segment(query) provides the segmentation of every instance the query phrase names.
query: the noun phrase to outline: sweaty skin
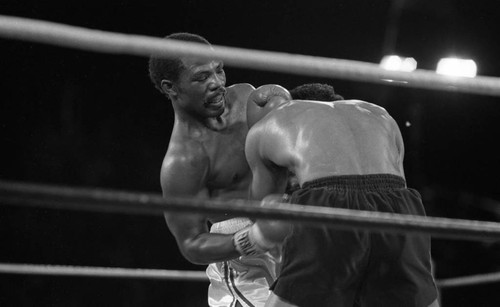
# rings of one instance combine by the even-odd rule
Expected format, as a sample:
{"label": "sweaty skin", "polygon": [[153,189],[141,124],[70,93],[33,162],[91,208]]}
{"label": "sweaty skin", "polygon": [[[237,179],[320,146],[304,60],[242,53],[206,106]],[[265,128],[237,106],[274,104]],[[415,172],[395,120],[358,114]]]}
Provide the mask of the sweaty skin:
{"label": "sweaty skin", "polygon": [[[288,100],[276,97],[274,103],[278,105],[253,126],[248,133],[246,145],[246,154],[254,176],[251,188],[253,199],[265,199],[268,194],[282,193],[284,189],[283,183],[289,170],[295,174],[300,185],[311,180],[332,176],[348,175],[391,174],[405,178],[403,167],[404,147],[401,133],[395,121],[382,107],[359,100],[344,100],[329,102]],[[282,242],[291,232],[291,226],[288,222],[258,219],[256,224],[267,240],[277,243]],[[272,293],[264,306],[271,307],[291,307],[296,306]],[[440,302],[436,299],[428,307],[438,307]],[[270,202],[267,206],[274,206]]]}
{"label": "sweaty skin", "polygon": [[290,101],[283,100],[281,104],[253,126],[247,137],[246,152],[249,163],[252,169],[254,178],[251,189],[252,198],[262,200],[267,194],[283,193],[283,182],[286,177],[286,170],[293,172],[297,177],[300,185],[310,180],[329,176],[384,173],[397,175],[404,178],[403,162],[404,148],[401,134],[396,122],[382,107],[359,100],[343,100],[331,102],[323,102],[302,100]]}
{"label": "sweaty skin", "polygon": [[[238,84],[225,88],[225,75],[220,61],[197,60],[192,58],[182,58],[185,68],[177,82],[162,81],[162,88],[170,97],[175,113],[175,120],[169,145],[161,169],[161,185],[164,196],[171,196],[205,198],[248,198],[248,189],[252,176],[245,157],[244,147],[246,134],[248,130],[246,122],[246,104],[248,96],[254,87],[249,84]],[[231,216],[209,216],[194,213],[184,214],[165,213],[165,218],[169,229],[174,236],[182,255],[192,263],[205,264],[236,258],[240,256],[234,248],[231,235],[209,233],[208,222],[212,223],[229,218]]]}

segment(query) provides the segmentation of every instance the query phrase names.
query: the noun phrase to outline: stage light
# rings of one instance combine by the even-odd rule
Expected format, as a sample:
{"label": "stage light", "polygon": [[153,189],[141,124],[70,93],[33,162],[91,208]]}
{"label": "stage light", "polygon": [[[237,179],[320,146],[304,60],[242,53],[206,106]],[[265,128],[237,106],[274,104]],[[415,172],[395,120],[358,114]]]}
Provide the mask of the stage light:
{"label": "stage light", "polygon": [[411,57],[403,57],[396,55],[387,55],[382,58],[380,65],[381,67],[387,70],[396,71],[401,71],[410,72],[416,69],[417,65],[417,63],[415,59]]}
{"label": "stage light", "polygon": [[476,64],[473,60],[469,59],[451,58],[442,58],[438,63],[436,73],[449,76],[468,77],[475,77],[477,72],[477,68]]}

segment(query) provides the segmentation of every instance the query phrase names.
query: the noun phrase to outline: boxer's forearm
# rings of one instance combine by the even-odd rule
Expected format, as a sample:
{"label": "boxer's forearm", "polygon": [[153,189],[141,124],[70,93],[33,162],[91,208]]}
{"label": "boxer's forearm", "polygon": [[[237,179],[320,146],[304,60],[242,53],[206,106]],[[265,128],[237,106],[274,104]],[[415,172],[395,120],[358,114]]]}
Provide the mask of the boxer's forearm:
{"label": "boxer's forearm", "polygon": [[260,220],[255,223],[255,224],[237,232],[234,236],[234,244],[236,248],[241,255],[256,255],[264,253],[280,245],[291,232],[291,225],[287,222],[282,221]]}
{"label": "boxer's forearm", "polygon": [[185,240],[180,248],[183,255],[186,259],[195,264],[208,264],[216,262],[231,260],[240,256],[240,254],[236,249],[233,243],[233,236],[226,234],[203,233],[194,238]]}

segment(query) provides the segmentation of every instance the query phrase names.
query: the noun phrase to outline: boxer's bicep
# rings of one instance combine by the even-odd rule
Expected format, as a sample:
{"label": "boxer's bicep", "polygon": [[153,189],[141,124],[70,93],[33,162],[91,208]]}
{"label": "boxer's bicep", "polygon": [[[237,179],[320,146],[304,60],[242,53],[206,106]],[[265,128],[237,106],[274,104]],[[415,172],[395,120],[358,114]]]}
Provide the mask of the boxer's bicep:
{"label": "boxer's bicep", "polygon": [[252,183],[250,189],[250,199],[262,200],[267,195],[279,192],[280,186],[279,174],[271,167],[270,162],[266,160],[265,148],[262,147],[263,141],[266,137],[266,135],[262,133],[262,129],[251,129],[247,136],[245,151],[248,163],[252,172]]}

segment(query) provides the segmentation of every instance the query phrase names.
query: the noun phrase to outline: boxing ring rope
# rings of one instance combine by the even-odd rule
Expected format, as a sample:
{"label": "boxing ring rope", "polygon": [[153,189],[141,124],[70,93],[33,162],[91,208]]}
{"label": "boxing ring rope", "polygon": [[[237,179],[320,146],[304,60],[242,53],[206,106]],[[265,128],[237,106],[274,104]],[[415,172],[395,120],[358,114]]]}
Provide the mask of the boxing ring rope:
{"label": "boxing ring rope", "polygon": [[[59,265],[44,265],[26,264],[0,263],[0,274],[35,275],[55,276],[78,277],[118,278],[123,279],[127,278],[155,280],[181,281],[200,282],[208,282],[208,277],[204,271],[171,270],[127,268],[107,267],[98,267]],[[489,283],[500,282],[500,272],[492,273],[437,280],[436,284],[440,289]]]}
{"label": "boxing ring rope", "polygon": [[[344,229],[355,227],[363,229],[397,232],[417,232],[433,234],[433,236],[457,239],[469,239],[488,240],[500,238],[500,223],[439,218],[408,216],[332,208],[324,208],[286,204],[273,204],[272,208],[257,207],[261,203],[242,200],[220,201],[187,199],[189,198],[164,198],[157,195],[97,189],[87,189],[0,181],[0,202],[15,205],[32,206],[58,209],[137,214],[161,215],[165,211],[188,212],[225,213],[230,212],[249,216],[285,219],[313,223],[336,223],[329,225]],[[0,273],[10,274],[95,277],[203,281],[207,280],[204,272],[190,271],[177,271],[146,269],[137,269],[46,265],[0,263]],[[438,287],[443,288],[496,282],[500,281],[500,272],[496,273],[454,278],[436,281]]]}
{"label": "boxing ring rope", "polygon": [[441,288],[449,288],[454,287],[474,285],[490,283],[496,282],[500,282],[500,272],[496,272],[494,273],[488,273],[468,276],[452,278],[439,280],[436,280],[436,285]]}
{"label": "boxing ring rope", "polygon": [[90,277],[113,278],[127,278],[140,279],[163,280],[180,281],[203,282],[208,282],[208,277],[204,271],[171,270],[149,269],[106,267],[73,266],[65,265],[46,265],[24,264],[0,263],[0,273],[9,274],[32,275],[64,276],[75,277]]}
{"label": "boxing ring rope", "polygon": [[[24,183],[9,181],[0,181],[0,202],[4,205],[44,207],[44,208],[115,213],[159,215],[166,211],[182,212],[233,213],[255,217],[265,217],[279,219],[287,219],[310,224],[328,223],[330,227],[345,229],[357,228],[378,231],[425,233],[438,237],[453,239],[487,240],[500,239],[500,223],[442,218],[409,216],[394,214],[331,208],[316,207],[288,204],[275,204],[269,208],[259,207],[260,203],[244,200],[229,200],[221,201],[163,197],[158,195],[98,189],[66,187]],[[0,263],[0,273],[12,274],[95,277],[203,281],[207,280],[204,272],[190,271],[178,271],[147,269],[139,269],[45,265]],[[494,273],[446,279],[436,281],[438,287],[443,288],[496,282],[500,281],[500,272]]]}
{"label": "boxing ring rope", "polygon": [[200,199],[172,197],[143,193],[136,193],[112,190],[68,187],[35,184],[7,181],[0,181],[0,201],[5,204],[51,208],[117,213],[161,215],[166,211],[179,213],[196,212],[211,214],[231,213],[243,216],[287,220],[317,225],[321,223],[337,229],[351,229],[355,227],[362,230],[381,231],[396,233],[425,233],[436,237],[450,239],[487,241],[500,240],[500,223],[435,217],[426,217],[389,213],[373,212],[325,207],[320,207],[281,203],[275,203],[270,207],[260,207],[260,202],[244,200],[230,200]]}
{"label": "boxing ring rope", "polygon": [[[474,78],[454,77],[439,75],[434,72],[419,69],[412,72],[389,71],[380,68],[378,64],[357,61],[275,52],[254,50],[214,45],[213,52],[207,45],[136,35],[115,33],[25,18],[0,15],[0,37],[30,41],[97,52],[143,56],[155,55],[169,57],[183,55],[204,58],[219,57],[228,65],[255,70],[269,70],[291,74],[306,75],[317,77],[326,77],[410,87],[461,92],[496,96],[500,96],[500,78],[496,77],[478,76]],[[386,82],[393,79],[398,82]]]}

